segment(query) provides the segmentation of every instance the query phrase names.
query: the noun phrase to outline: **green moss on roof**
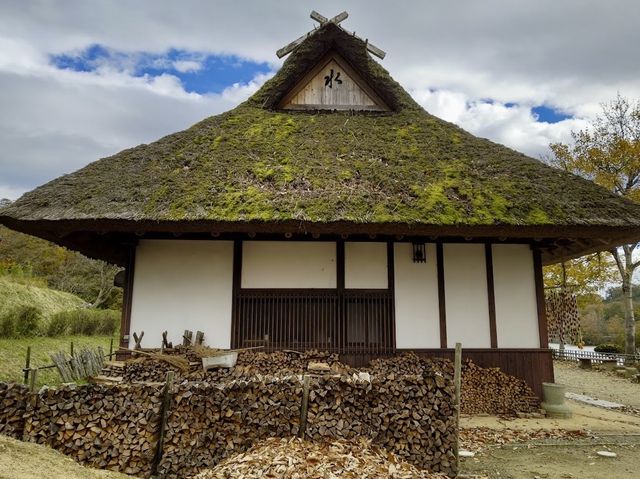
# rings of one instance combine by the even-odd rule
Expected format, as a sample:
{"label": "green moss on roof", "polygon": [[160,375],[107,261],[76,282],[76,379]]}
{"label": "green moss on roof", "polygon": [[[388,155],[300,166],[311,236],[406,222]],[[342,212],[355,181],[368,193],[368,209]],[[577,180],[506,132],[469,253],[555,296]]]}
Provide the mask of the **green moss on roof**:
{"label": "green moss on roof", "polygon": [[[300,220],[311,222],[396,223],[438,225],[581,225],[640,226],[640,206],[621,199],[590,182],[545,165],[505,147],[474,136],[425,112],[366,52],[363,44],[334,26],[324,28],[299,47],[285,63],[281,71],[247,102],[226,113],[208,118],[186,130],[93,163],[76,172],[57,179],[23,196],[0,214],[17,220],[106,219],[169,221],[209,220],[227,222]],[[337,48],[394,110],[390,113],[311,112],[289,112],[272,110],[282,96],[329,48]]]}

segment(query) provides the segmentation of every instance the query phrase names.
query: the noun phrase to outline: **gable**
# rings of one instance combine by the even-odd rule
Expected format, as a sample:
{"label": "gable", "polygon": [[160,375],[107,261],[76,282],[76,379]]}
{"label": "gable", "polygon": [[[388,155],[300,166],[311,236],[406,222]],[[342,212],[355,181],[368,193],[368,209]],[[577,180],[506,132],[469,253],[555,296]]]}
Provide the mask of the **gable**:
{"label": "gable", "polygon": [[278,106],[283,109],[296,110],[350,110],[373,111],[389,111],[390,109],[380,97],[346,61],[337,52],[333,51],[326,55],[285,94]]}

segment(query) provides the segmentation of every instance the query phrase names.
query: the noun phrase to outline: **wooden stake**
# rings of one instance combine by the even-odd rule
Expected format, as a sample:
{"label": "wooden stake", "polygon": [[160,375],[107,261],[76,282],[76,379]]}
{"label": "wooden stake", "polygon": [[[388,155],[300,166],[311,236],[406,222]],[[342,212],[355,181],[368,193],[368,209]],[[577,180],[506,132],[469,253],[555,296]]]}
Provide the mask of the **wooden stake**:
{"label": "wooden stake", "polygon": [[461,386],[461,373],[462,351],[462,346],[459,342],[455,345],[454,368],[454,374],[455,396],[454,400],[456,408],[456,417],[455,421],[456,425],[455,456],[455,466],[456,474],[459,469],[459,426],[460,408]]}
{"label": "wooden stake", "polygon": [[109,357],[110,362],[113,358],[113,342],[114,342],[113,338],[110,339],[109,356]]}
{"label": "wooden stake", "polygon": [[70,346],[70,354],[72,358],[74,355],[74,345],[73,341],[71,341]]}
{"label": "wooden stake", "polygon": [[168,371],[167,373],[165,385],[163,389],[163,399],[162,403],[157,447],[152,467],[152,476],[156,475],[158,467],[162,458],[162,457],[167,419],[171,401],[171,390],[174,377],[174,371]]}
{"label": "wooden stake", "polygon": [[310,383],[310,377],[305,374],[303,380],[303,394],[301,406],[300,421],[300,427],[298,433],[298,438],[304,438],[306,428],[308,408],[309,393]]}
{"label": "wooden stake", "polygon": [[33,393],[35,392],[35,386],[38,370],[39,369],[33,369],[31,375],[30,379],[29,388],[30,392]]}
{"label": "wooden stake", "polygon": [[28,384],[29,377],[29,373],[31,354],[31,346],[28,346],[27,348],[25,364],[24,373],[24,377],[23,384]]}

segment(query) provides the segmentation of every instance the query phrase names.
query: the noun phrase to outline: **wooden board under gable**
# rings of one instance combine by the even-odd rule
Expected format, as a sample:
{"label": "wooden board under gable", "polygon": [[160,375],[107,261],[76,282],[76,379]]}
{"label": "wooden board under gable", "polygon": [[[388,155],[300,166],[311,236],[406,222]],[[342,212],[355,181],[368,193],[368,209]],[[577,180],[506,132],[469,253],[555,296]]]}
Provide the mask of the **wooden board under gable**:
{"label": "wooden board under gable", "polygon": [[301,110],[310,109],[343,110],[389,111],[388,107],[376,93],[372,90],[355,70],[335,52],[327,55],[297,83],[295,87],[286,95],[280,103],[280,107],[284,109]]}

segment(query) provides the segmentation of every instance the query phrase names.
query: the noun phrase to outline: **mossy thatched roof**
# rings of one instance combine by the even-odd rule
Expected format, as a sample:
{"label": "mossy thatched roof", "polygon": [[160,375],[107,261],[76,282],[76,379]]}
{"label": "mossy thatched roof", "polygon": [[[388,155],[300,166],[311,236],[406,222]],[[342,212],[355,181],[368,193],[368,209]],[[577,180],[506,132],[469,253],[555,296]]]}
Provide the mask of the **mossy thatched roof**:
{"label": "mossy thatched roof", "polygon": [[[424,111],[367,53],[365,44],[330,23],[318,30],[293,52],[278,73],[247,101],[231,111],[205,119],[188,129],[94,162],[74,173],[60,177],[28,193],[0,212],[0,220],[17,229],[22,222],[46,221],[50,223],[79,220],[134,221],[211,224],[278,223],[370,225],[386,224],[483,227],[569,226],[637,229],[640,225],[640,206],[622,199],[591,182],[559,170],[503,146],[475,136]],[[284,94],[330,49],[336,49],[361,75],[394,111],[385,113],[275,111],[275,107]]]}

